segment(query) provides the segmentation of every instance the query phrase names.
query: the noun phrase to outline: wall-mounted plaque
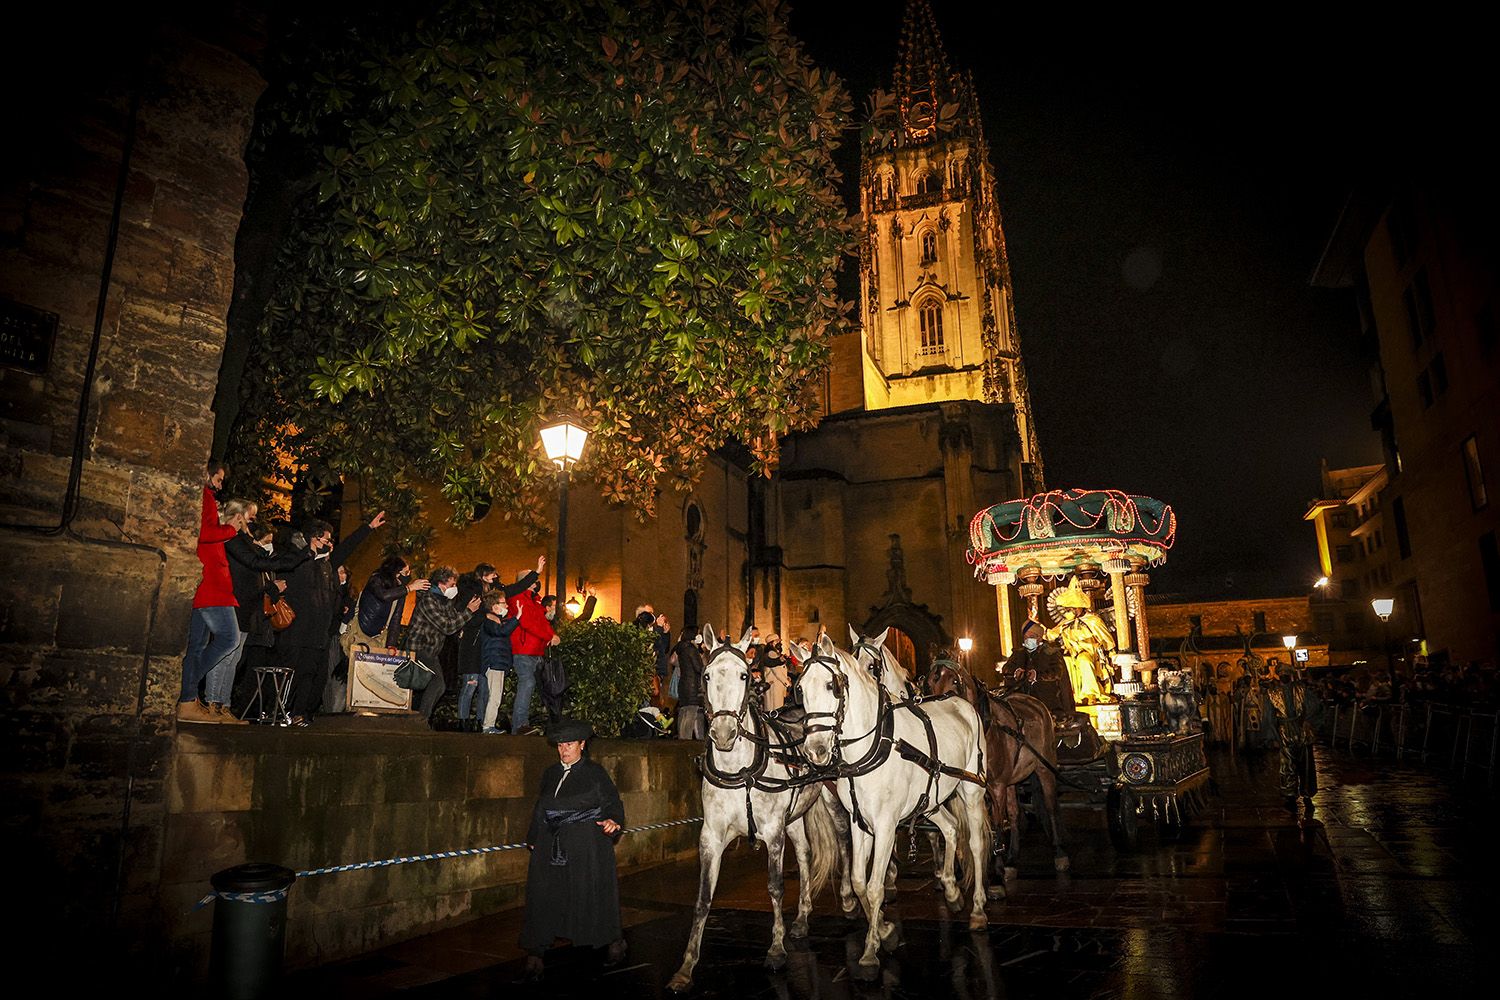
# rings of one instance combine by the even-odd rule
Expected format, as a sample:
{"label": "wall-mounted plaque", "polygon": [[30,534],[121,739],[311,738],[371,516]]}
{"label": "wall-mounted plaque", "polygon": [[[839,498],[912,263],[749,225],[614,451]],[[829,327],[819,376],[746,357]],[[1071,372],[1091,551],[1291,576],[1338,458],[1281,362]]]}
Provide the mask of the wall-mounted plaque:
{"label": "wall-mounted plaque", "polygon": [[0,365],[35,374],[45,374],[49,364],[58,324],[58,315],[0,298]]}

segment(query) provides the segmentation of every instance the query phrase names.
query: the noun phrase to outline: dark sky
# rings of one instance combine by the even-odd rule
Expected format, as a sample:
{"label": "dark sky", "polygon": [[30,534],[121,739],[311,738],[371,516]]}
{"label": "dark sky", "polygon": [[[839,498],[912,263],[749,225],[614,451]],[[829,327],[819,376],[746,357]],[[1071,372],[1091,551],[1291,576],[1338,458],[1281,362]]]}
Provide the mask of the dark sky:
{"label": "dark sky", "polygon": [[[1352,294],[1309,287],[1309,277],[1356,177],[1430,125],[1401,124],[1446,85],[1341,26],[1321,30],[1299,22],[1216,30],[1196,52],[1183,54],[1200,25],[1096,27],[1104,41],[1075,39],[1076,23],[1028,27],[1010,4],[980,12],[956,0],[935,0],[934,7],[951,63],[976,75],[1013,271],[1018,318],[1049,487],[1115,488],[1157,497],[1175,506],[1180,522],[1179,540],[1152,591],[1249,596],[1298,592],[1317,576],[1312,533],[1300,516],[1319,489],[1319,459],[1336,467],[1380,461],[1378,439],[1369,431],[1371,349],[1360,341]],[[791,23],[816,59],[845,78],[860,118],[871,87],[890,86],[904,2],[872,0],[847,8],[804,1]]]}

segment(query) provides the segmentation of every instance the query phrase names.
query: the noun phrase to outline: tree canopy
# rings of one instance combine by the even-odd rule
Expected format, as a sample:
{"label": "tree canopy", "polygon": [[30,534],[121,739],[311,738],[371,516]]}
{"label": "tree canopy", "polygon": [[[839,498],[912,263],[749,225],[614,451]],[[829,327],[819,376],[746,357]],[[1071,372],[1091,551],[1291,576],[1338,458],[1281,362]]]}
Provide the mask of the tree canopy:
{"label": "tree canopy", "polygon": [[435,482],[461,519],[487,499],[535,531],[552,481],[536,430],[559,411],[576,413],[594,430],[581,469],[607,497],[649,513],[663,484],[695,480],[710,450],[733,438],[746,445],[763,471],[774,465],[778,437],[812,419],[804,388],[826,362],[828,340],[842,316],[833,275],[849,240],[832,153],[848,120],[849,100],[840,80],[813,65],[790,32],[780,0],[680,0],[668,4],[594,0],[512,3],[448,0],[417,20],[372,18],[368,28],[345,27],[334,47],[306,47],[261,111],[271,140],[317,142],[319,168],[279,250],[272,291],[245,372],[234,450],[238,462],[263,472],[270,457],[361,477],[371,496],[409,526],[421,521],[412,483]]}

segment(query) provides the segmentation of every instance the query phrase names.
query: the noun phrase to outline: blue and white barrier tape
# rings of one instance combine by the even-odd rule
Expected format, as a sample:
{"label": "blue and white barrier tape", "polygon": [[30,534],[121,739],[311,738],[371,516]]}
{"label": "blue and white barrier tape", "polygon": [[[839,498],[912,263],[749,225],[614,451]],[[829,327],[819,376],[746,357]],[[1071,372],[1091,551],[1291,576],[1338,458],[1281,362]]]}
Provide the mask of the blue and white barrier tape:
{"label": "blue and white barrier tape", "polygon": [[[400,857],[304,870],[295,873],[298,878],[391,866],[410,863],[479,855],[526,848],[526,842]],[[240,893],[216,892],[206,895],[195,905],[194,910],[200,909],[216,899],[250,903],[274,903],[286,897],[287,888],[268,893]],[[623,829],[622,834],[647,832],[703,822],[702,816]]]}

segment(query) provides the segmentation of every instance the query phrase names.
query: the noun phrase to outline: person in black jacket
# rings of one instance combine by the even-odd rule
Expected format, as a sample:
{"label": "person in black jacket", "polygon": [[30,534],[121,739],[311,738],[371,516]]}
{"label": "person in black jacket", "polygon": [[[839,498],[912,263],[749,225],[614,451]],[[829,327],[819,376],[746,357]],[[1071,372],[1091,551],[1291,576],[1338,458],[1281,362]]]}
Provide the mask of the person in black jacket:
{"label": "person in black jacket", "polygon": [[1046,705],[1056,718],[1070,719],[1075,712],[1074,695],[1059,648],[1045,640],[1045,631],[1038,622],[1029,622],[1023,629],[1023,641],[1013,652],[1001,669],[1001,674],[1008,687],[1036,697]]}
{"label": "person in black jacket", "polygon": [[314,518],[304,526],[303,533],[311,557],[284,576],[287,586],[284,595],[296,615],[290,627],[281,633],[280,643],[286,659],[294,671],[289,708],[294,726],[307,727],[320,699],[327,679],[329,642],[335,631],[335,618],[339,610],[339,586],[334,567],[344,563],[372,532],[384,523],[386,514],[382,511],[335,546],[330,524]]}
{"label": "person in black jacket", "polygon": [[702,689],[704,666],[698,643],[700,637],[690,629],[684,629],[672,654],[678,674],[677,706],[675,711],[676,735],[679,740],[703,741],[706,737],[705,717],[702,703]]}
{"label": "person in black jacket", "polygon": [[385,635],[393,610],[408,593],[427,590],[431,586],[427,578],[412,580],[409,563],[402,556],[390,556],[372,573],[359,596],[356,616],[347,635],[349,639],[347,647],[363,641],[373,648],[385,645]]}
{"label": "person in black jacket", "polygon": [[586,757],[586,742],[593,734],[587,722],[561,719],[548,729],[548,740],[558,747],[559,761],[544,771],[526,842],[530,850],[525,909],[520,945],[528,952],[525,974],[530,981],[540,979],[544,971],[542,956],[557,938],[567,939],[576,947],[608,947],[607,964],[618,964],[625,956],[614,845],[626,820],[622,800],[606,769]]}
{"label": "person in black jacket", "polygon": [[233,589],[238,604],[237,616],[244,642],[232,675],[227,678],[211,679],[210,689],[218,687],[218,682],[227,681],[230,690],[213,692],[227,694],[233,707],[240,709],[236,717],[247,708],[255,690],[254,667],[265,665],[266,658],[275,641],[275,633],[265,610],[266,600],[276,602],[288,585],[274,574],[291,571],[312,556],[306,550],[275,553],[271,544],[271,529],[255,534],[253,527],[259,507],[252,502],[246,502],[248,508],[239,533],[225,544]]}

